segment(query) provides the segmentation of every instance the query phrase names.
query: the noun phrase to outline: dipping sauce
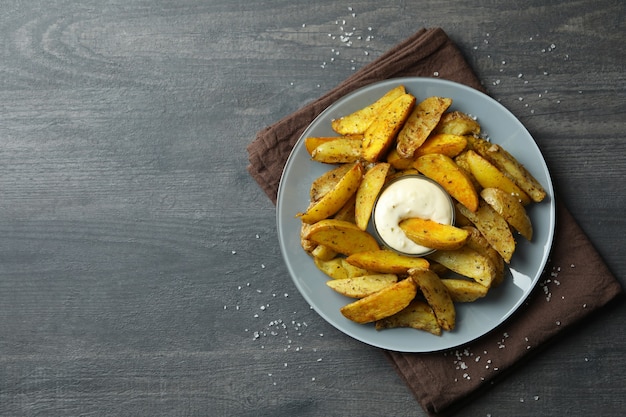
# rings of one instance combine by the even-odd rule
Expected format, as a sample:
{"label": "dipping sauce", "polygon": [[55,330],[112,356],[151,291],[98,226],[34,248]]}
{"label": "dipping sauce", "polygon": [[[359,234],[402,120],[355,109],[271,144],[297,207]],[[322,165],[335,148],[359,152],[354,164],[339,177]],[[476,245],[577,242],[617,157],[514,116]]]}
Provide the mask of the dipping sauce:
{"label": "dipping sauce", "polygon": [[454,220],[454,208],[451,198],[438,184],[424,176],[416,175],[406,175],[388,184],[380,194],[374,208],[372,216],[374,227],[383,244],[389,248],[407,255],[419,256],[431,253],[433,249],[419,245],[408,238],[399,226],[399,222],[407,218],[417,218],[427,219],[444,224],[452,224]]}

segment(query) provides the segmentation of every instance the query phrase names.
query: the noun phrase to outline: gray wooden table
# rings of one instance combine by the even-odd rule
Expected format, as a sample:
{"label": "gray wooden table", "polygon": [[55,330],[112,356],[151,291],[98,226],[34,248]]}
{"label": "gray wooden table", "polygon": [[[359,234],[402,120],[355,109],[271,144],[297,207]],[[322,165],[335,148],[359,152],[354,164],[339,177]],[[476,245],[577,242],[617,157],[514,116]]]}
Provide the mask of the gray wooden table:
{"label": "gray wooden table", "polygon": [[[274,207],[248,175],[246,147],[258,131],[320,95],[421,27],[441,26],[458,45],[491,94],[514,113],[534,135],[550,167],[556,189],[622,284],[626,284],[625,232],[626,74],[626,7],[621,0],[542,1],[378,1],[254,2],[224,0],[144,1],[85,0],[29,1],[5,0],[0,7],[0,323],[0,416],[425,416],[422,410],[380,351],[341,334],[312,311],[291,282],[278,249]],[[623,303],[607,309],[516,370],[459,412],[459,416],[618,415],[626,411],[624,362],[626,307]]]}

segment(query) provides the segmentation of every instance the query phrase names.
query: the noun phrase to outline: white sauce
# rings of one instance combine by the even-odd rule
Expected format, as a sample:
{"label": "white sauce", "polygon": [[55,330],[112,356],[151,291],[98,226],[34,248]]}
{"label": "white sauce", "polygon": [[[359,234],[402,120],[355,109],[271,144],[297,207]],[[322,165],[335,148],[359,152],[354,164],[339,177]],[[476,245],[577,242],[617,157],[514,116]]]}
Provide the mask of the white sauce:
{"label": "white sauce", "polygon": [[439,223],[451,224],[453,220],[453,209],[448,195],[436,184],[425,178],[412,176],[399,179],[387,186],[379,197],[374,212],[374,224],[377,232],[385,245],[398,251],[414,255],[420,255],[431,251],[432,249],[419,245],[408,238],[399,226],[399,222],[407,218],[419,218],[432,220]]}

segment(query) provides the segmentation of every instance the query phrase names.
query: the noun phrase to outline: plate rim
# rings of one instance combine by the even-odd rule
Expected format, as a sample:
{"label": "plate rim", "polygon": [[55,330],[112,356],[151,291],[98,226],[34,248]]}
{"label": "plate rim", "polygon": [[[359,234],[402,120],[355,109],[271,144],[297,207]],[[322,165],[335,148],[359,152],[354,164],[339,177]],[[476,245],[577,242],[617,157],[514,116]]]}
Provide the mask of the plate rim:
{"label": "plate rim", "polygon": [[[449,349],[468,344],[496,330],[509,320],[524,304],[528,297],[533,293],[549,259],[553,247],[557,221],[556,216],[556,205],[553,181],[546,161],[536,141],[522,122],[507,108],[498,101],[484,92],[457,82],[439,78],[425,77],[412,77],[398,77],[372,82],[355,89],[339,98],[323,110],[313,119],[308,124],[294,144],[285,163],[279,182],[276,201],[276,223],[281,255],[289,273],[291,279],[301,295],[315,311],[319,315],[328,323],[342,333],[367,345],[393,351],[412,353],[430,353]],[[514,119],[535,148],[541,158],[541,164],[548,183],[543,185],[547,192],[549,208],[548,217],[549,227],[547,239],[544,245],[543,256],[533,277],[532,284],[500,320],[489,329],[464,341],[432,349],[396,349],[390,344],[375,343],[351,333],[342,328],[317,307],[315,302],[304,289],[289,261],[286,248],[282,238],[282,226],[281,221],[283,210],[281,202],[281,196],[284,190],[287,173],[295,157],[296,150],[303,146],[302,143],[315,123],[346,102],[367,90],[378,87],[383,88],[386,84],[389,88],[406,83],[412,84],[416,83],[437,84],[461,90],[471,95],[477,95],[494,105]]]}

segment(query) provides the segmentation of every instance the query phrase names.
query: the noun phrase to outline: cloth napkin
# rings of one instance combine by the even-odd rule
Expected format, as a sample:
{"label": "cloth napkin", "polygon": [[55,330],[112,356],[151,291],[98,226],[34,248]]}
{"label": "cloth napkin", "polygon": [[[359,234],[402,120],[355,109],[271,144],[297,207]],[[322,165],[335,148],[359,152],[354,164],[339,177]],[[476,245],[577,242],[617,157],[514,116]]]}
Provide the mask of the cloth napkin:
{"label": "cloth napkin", "polygon": [[[406,383],[424,410],[431,416],[447,415],[494,383],[500,377],[568,329],[572,328],[622,294],[622,287],[605,265],[599,254],[566,208],[557,199],[557,227],[551,256],[536,288],[520,309],[502,325],[488,334],[471,343],[451,350],[424,354],[382,351]],[[248,147],[249,161],[248,171],[272,201],[276,204],[277,190],[284,165],[293,146],[309,123],[322,111],[340,97],[362,86],[385,79],[406,76],[435,76],[462,83],[482,91],[480,82],[455,45],[441,28],[420,30],[357,72],[323,96],[261,131]]]}

